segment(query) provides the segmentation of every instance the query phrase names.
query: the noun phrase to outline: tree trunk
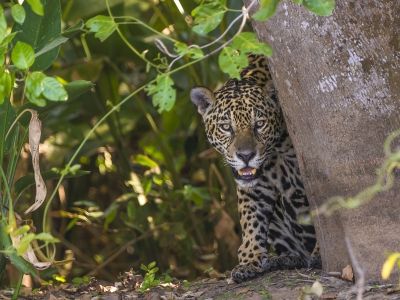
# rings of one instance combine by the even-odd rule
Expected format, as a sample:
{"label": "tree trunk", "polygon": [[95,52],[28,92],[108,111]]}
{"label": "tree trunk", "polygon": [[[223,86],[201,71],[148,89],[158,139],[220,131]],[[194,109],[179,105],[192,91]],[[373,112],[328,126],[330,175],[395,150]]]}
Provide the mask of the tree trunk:
{"label": "tree trunk", "polygon": [[[340,0],[332,17],[318,17],[289,1],[282,1],[277,13],[270,21],[263,23],[254,22],[253,26],[260,39],[271,44],[275,51],[269,62],[289,131],[296,149],[308,196],[312,207],[316,208],[335,195],[354,195],[375,182],[377,169],[383,161],[383,144],[388,134],[400,127],[400,2],[396,0]],[[367,280],[379,280],[383,262],[389,252],[400,251],[400,189],[398,179],[391,191],[380,194],[370,202],[354,210],[342,210],[331,217],[321,216],[315,219],[315,223],[320,244],[324,271],[340,271],[350,263],[349,252],[344,241],[345,235],[349,239],[353,253],[365,273]]]}

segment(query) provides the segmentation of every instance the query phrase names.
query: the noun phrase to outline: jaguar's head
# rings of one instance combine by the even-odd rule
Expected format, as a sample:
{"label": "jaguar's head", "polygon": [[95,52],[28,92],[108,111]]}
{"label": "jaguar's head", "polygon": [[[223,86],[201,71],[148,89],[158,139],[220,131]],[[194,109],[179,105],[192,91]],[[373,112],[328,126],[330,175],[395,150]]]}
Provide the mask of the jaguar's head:
{"label": "jaguar's head", "polygon": [[268,160],[275,143],[279,140],[281,133],[282,116],[275,98],[271,99],[267,94],[267,90],[262,86],[249,79],[231,80],[214,93],[205,87],[196,87],[191,90],[191,100],[198,107],[198,112],[202,115],[208,139],[218,152],[222,154],[225,160],[232,168],[234,176],[238,184],[243,187],[250,187],[255,185],[260,174],[262,165]]}

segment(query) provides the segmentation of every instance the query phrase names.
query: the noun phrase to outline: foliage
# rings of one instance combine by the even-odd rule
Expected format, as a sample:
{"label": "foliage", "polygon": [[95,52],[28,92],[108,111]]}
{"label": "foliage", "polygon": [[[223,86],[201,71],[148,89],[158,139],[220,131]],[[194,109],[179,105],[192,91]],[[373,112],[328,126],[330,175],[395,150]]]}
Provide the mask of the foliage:
{"label": "foliage", "polygon": [[395,252],[395,253],[390,254],[383,265],[381,275],[384,280],[387,280],[390,276],[397,262],[397,266],[400,271],[400,254],[399,252]]}
{"label": "foliage", "polygon": [[161,282],[161,280],[156,278],[156,274],[160,268],[156,267],[156,262],[152,262],[147,265],[147,266],[143,264],[142,263],[141,268],[145,273],[143,280],[143,281],[140,286],[139,290],[143,292],[153,287],[154,287],[158,286]]}
{"label": "foliage", "polygon": [[[211,266],[222,271],[235,264],[236,253],[227,251],[230,241],[223,235],[215,235],[236,215],[235,194],[229,170],[208,149],[197,115],[187,98],[191,86],[201,84],[214,87],[226,79],[221,72],[237,78],[241,68],[246,66],[248,52],[271,55],[272,49],[259,41],[246,25],[248,11],[239,7],[237,1],[217,1],[185,2],[181,9],[173,1],[111,0],[101,4],[97,1],[25,0],[22,5],[10,1],[0,7],[0,196],[1,202],[0,245],[3,254],[0,258],[0,273],[5,271],[5,256],[20,272],[49,280],[59,278],[88,278],[93,274],[110,280],[118,272],[127,268],[127,261],[137,268],[145,261],[156,261],[161,270],[171,270],[174,276],[191,277],[201,274]],[[157,279],[155,263],[144,267],[146,274],[142,288],[146,289],[165,279]],[[34,211],[31,215],[18,215],[20,211]],[[231,234],[236,235],[235,228],[230,226]],[[31,113],[31,119],[27,119],[26,112]],[[43,124],[42,131],[37,111]],[[48,196],[46,186],[52,189]],[[218,52],[220,58],[211,57]],[[73,262],[73,268],[66,267]]]}

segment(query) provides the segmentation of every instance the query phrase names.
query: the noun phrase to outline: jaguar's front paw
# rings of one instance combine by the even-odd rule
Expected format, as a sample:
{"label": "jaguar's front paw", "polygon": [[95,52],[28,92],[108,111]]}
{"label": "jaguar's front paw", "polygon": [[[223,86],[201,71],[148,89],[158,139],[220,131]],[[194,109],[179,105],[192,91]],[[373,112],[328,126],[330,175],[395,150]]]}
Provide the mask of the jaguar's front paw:
{"label": "jaguar's front paw", "polygon": [[234,282],[239,283],[256,277],[260,275],[265,272],[265,268],[264,268],[256,262],[252,262],[252,263],[241,264],[236,266],[232,271],[231,274],[231,278],[232,278]]}

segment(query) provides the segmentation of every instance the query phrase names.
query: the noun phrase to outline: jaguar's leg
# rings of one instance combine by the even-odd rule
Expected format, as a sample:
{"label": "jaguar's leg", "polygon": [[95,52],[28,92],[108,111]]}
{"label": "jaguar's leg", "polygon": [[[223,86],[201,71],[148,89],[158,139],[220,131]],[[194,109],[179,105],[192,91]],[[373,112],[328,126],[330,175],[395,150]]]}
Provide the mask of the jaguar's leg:
{"label": "jaguar's leg", "polygon": [[232,279],[236,282],[241,282],[253,278],[267,270],[268,250],[267,235],[269,228],[269,223],[273,214],[274,210],[276,195],[273,187],[258,186],[255,190],[238,190],[239,209],[241,228],[242,226],[242,243],[238,250],[239,265],[234,268],[231,273]]}

